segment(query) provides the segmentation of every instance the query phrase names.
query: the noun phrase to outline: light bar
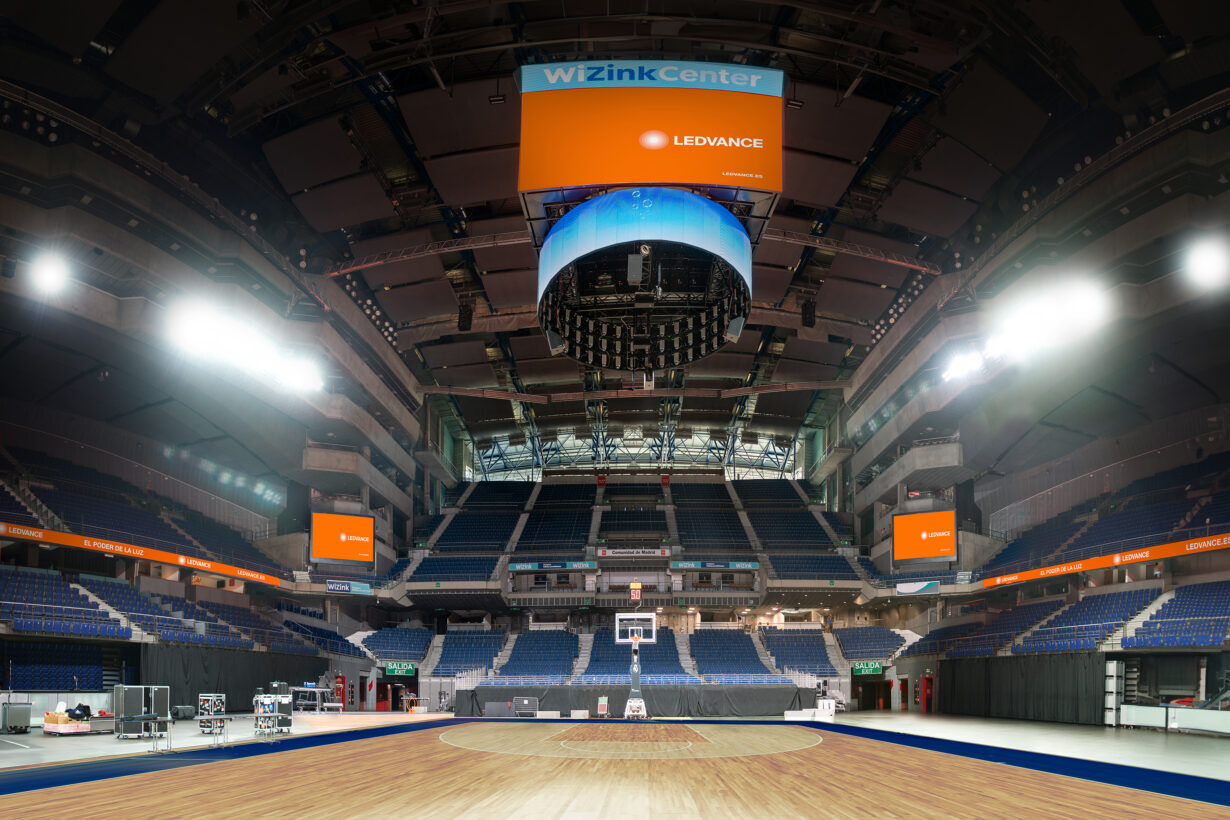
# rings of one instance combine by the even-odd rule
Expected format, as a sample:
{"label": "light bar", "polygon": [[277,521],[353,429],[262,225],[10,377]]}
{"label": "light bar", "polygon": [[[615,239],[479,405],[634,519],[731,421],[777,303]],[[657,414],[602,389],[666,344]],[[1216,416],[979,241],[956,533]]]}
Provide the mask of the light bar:
{"label": "light bar", "polygon": [[257,378],[264,379],[290,392],[303,393],[319,391],[324,387],[323,376],[318,365],[309,358],[289,352],[253,325],[219,311],[215,307],[199,302],[183,302],[170,311],[168,334],[175,345],[188,356],[242,370]]}

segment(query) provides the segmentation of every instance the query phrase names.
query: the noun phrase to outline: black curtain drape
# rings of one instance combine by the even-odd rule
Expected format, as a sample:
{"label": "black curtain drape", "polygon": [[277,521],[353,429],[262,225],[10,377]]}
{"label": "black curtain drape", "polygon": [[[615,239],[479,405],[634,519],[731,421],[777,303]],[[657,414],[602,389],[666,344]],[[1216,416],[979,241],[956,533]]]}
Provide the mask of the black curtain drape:
{"label": "black curtain drape", "polygon": [[1230,676],[1230,652],[1222,652],[1209,655],[1206,676],[1206,691],[1209,698],[1213,697],[1221,692],[1225,687],[1225,683]]}
{"label": "black curtain drape", "polygon": [[1088,652],[944,660],[939,663],[939,711],[943,713],[998,718],[1014,718],[1094,725],[1102,725],[1104,718],[1105,654]]}
{"label": "black curtain drape", "polygon": [[315,681],[328,669],[328,660],[319,657],[277,653],[260,653],[240,650],[156,644],[141,644],[140,685],[169,685],[172,705],[196,705],[198,693],[221,693],[226,695],[228,711],[239,712],[251,711],[253,696],[257,687],[267,690],[271,681],[285,681],[292,685],[300,685],[306,681]]}
{"label": "black curtain drape", "polygon": [[[651,717],[779,716],[786,711],[815,707],[816,690],[787,686],[738,686],[708,685],[677,686],[656,685],[643,687],[642,694]],[[516,687],[512,686],[480,686],[472,691],[456,691],[454,704],[456,716],[481,716],[488,702],[508,703],[515,697],[537,697],[541,711],[558,711],[563,718],[569,717],[572,710],[588,710],[591,716],[597,716],[599,696],[607,696],[610,715],[622,715],[626,704],[629,686],[575,686]]]}

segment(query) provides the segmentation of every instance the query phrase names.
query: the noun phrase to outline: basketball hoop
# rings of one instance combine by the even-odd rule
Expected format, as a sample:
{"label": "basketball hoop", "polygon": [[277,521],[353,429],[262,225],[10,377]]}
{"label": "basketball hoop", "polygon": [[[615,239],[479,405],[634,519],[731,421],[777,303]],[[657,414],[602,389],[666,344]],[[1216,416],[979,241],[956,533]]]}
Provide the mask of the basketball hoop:
{"label": "basketball hoop", "polygon": [[641,639],[641,634],[634,633],[630,636],[634,649],[639,649],[639,643]]}

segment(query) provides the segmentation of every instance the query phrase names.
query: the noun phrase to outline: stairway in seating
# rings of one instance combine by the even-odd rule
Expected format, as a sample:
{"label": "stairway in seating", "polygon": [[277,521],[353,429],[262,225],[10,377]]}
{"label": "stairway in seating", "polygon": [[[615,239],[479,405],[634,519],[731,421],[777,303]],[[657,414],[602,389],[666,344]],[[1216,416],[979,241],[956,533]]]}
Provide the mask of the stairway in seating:
{"label": "stairway in seating", "polygon": [[1056,549],[1042,557],[1042,565],[1046,566],[1048,562],[1056,555],[1067,549],[1069,545],[1073,543],[1083,535],[1096,521],[1092,516],[1084,521],[1078,530],[1061,544]]}
{"label": "stairway in seating", "polygon": [[851,666],[850,661],[846,659],[841,649],[840,644],[834,633],[827,631],[823,633],[827,654],[830,661],[836,669],[838,677],[850,677],[851,673]]}
{"label": "stairway in seating", "polygon": [[841,538],[833,528],[831,524],[821,511],[818,505],[809,506],[809,509],[834,546],[840,546],[842,543]]}
{"label": "stairway in seating", "polygon": [[25,507],[27,511],[37,519],[42,527],[65,532],[71,532],[66,523],[26,487],[16,483],[0,482],[10,493],[17,500]]}
{"label": "stairway in seating", "polygon": [[1002,656],[1011,655],[1012,645],[1022,642],[1031,634],[1056,618],[1062,613],[1075,604],[1079,602],[1079,598],[1075,601],[1071,601],[1061,606],[1049,615],[1033,625],[1029,628],[1015,635],[1004,645],[998,650],[997,654]]}
{"label": "stairway in seating", "polygon": [[1142,610],[1113,631],[1102,644],[1098,646],[1098,651],[1119,651],[1122,647],[1121,642],[1123,637],[1133,636],[1139,627],[1161,608],[1164,604],[1175,597],[1175,590],[1172,589],[1160,595]]}
{"label": "stairway in seating", "polygon": [[[804,504],[810,504],[811,500],[807,493],[796,479],[792,478],[788,480],[790,484],[799,496]],[[835,540],[834,543],[838,543]]]}
{"label": "stairway in seating", "polygon": [[502,647],[500,652],[494,657],[493,666],[490,675],[493,676],[507,663],[511,656],[515,643],[521,634],[508,634]]}
{"label": "stairway in seating", "polygon": [[892,631],[905,639],[905,643],[900,646],[891,656],[890,661],[894,660],[902,654],[907,648],[921,639],[923,636],[911,630],[897,629],[892,629]]}
{"label": "stairway in seating", "polygon": [[594,637],[594,633],[582,633],[578,635],[578,654],[575,660],[570,676],[570,681],[581,675],[588,666],[592,652]]}
{"label": "stairway in seating", "polygon": [[737,509],[736,514],[753,549],[757,552],[762,552],[762,545],[745,511],[741,509]]}
{"label": "stairway in seating", "polygon": [[451,523],[457,514],[456,509],[445,513],[443,518],[440,522],[435,531],[429,534],[426,544],[428,549],[434,548],[438,540]]}
{"label": "stairway in seating", "polygon": [[1201,509],[1212,500],[1212,495],[1206,495],[1196,499],[1192,508],[1184,517],[1180,519],[1172,532],[1187,529],[1195,518],[1199,515]]}
{"label": "stairway in seating", "polygon": [[366,631],[359,631],[346,636],[346,640],[355,646],[374,662],[378,660],[376,655],[363,644],[363,640],[368,636],[374,634],[377,630],[368,630]]}
{"label": "stairway in seating", "polygon": [[753,630],[750,634],[753,645],[760,660],[766,667],[776,674],[783,674],[777,667],[776,660],[763,644],[759,630]]}
{"label": "stairway in seating", "polygon": [[428,554],[428,550],[413,550],[412,555],[411,562],[403,573],[398,578],[391,578],[388,585],[391,586],[399,582],[409,579],[417,568]]}
{"label": "stairway in seating", "polygon": [[164,512],[160,512],[159,517],[170,526],[181,536],[201,551],[201,554],[213,560],[218,561],[219,557],[181,527],[177,521]]}
{"label": "stairway in seating", "polygon": [[127,616],[109,605],[106,601],[95,595],[88,589],[79,583],[70,583],[70,586],[94,603],[102,610],[118,620],[123,626],[128,627],[132,630],[133,640],[149,643],[154,642],[154,638],[129,620]]}
{"label": "stairway in seating", "polygon": [[506,544],[504,551],[510,553],[514,552],[521,536],[527,524],[530,512],[521,512],[507,543]]}
{"label": "stairway in seating", "polygon": [[700,676],[690,649],[690,634],[683,632],[675,633],[675,639],[678,656],[682,667],[686,673],[700,678]]}
{"label": "stairway in seating", "polygon": [[420,677],[432,676],[440,658],[442,653],[445,635],[438,634],[433,637],[420,667]]}
{"label": "stairway in seating", "polygon": [[847,561],[853,570],[863,582],[867,583],[873,586],[871,578],[862,564],[858,561],[856,557],[850,556],[846,556]]}
{"label": "stairway in seating", "polygon": [[676,512],[676,508],[672,505],[665,507],[664,511],[668,534],[671,544],[676,545],[681,544],[677,523]]}

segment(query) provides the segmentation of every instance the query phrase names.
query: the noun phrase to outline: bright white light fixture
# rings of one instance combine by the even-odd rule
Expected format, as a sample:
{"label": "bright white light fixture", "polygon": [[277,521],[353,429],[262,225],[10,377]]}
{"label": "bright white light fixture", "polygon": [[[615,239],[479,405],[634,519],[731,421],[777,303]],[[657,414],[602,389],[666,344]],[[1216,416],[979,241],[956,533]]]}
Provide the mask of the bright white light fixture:
{"label": "bright white light fixture", "polygon": [[985,357],[1020,362],[1045,351],[1066,346],[1097,330],[1109,317],[1109,303],[1105,293],[1090,282],[1079,281],[1067,283],[1032,295],[1016,302],[993,323],[993,334],[988,338]]}
{"label": "bright white light fixture", "polygon": [[313,392],[321,390],[324,386],[323,379],[319,369],[314,362],[303,358],[292,360],[283,360],[277,374],[279,382],[288,389],[297,392]]}
{"label": "bright white light fixture", "polygon": [[954,379],[963,378],[982,369],[984,362],[983,356],[977,352],[970,352],[958,354],[953,357],[942,375],[944,381],[950,381]]}
{"label": "bright white light fixture", "polygon": [[315,363],[304,357],[288,355],[269,337],[245,321],[223,313],[211,306],[194,302],[183,302],[170,311],[169,334],[174,343],[189,356],[238,368],[256,377],[269,380],[285,389],[297,392],[314,392],[323,388],[323,376]]}
{"label": "bright white light fixture", "polygon": [[1189,251],[1186,262],[1186,270],[1193,283],[1203,288],[1219,287],[1226,284],[1230,276],[1230,253],[1225,242],[1219,240],[1209,239],[1198,243]]}
{"label": "bright white light fixture", "polygon": [[63,258],[57,254],[47,253],[35,260],[31,268],[32,278],[33,283],[37,289],[46,294],[53,294],[63,289],[69,278],[68,268]]}

